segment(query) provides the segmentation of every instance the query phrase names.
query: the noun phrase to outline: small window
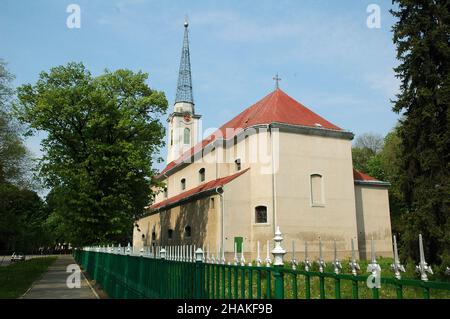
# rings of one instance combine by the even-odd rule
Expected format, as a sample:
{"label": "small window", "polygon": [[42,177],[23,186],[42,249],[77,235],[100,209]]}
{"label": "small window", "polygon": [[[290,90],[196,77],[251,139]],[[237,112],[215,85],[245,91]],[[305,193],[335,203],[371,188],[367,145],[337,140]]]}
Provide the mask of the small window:
{"label": "small window", "polygon": [[314,206],[323,206],[324,204],[323,191],[323,180],[322,175],[318,174],[312,174],[310,178],[311,188],[311,204]]}
{"label": "small window", "polygon": [[215,207],[215,200],[212,196],[210,199],[210,209],[214,209]]}
{"label": "small window", "polygon": [[189,128],[185,128],[184,131],[184,144],[190,144],[190,130]]}
{"label": "small window", "polygon": [[171,130],[170,135],[170,145],[173,145],[173,130]]}
{"label": "small window", "polygon": [[255,222],[258,223],[267,223],[267,207],[265,206],[259,206],[255,208]]}
{"label": "small window", "polygon": [[155,241],[156,239],[156,233],[154,230],[152,233],[152,241]]}
{"label": "small window", "polygon": [[164,189],[164,198],[168,198],[168,190],[166,186]]}
{"label": "small window", "polygon": [[181,180],[181,190],[185,190],[186,188],[186,179],[184,178],[182,179]]}
{"label": "small window", "polygon": [[235,162],[235,167],[236,171],[240,171],[241,169],[241,159],[236,159]]}
{"label": "small window", "polygon": [[199,180],[200,182],[204,182],[205,180],[205,168],[201,168],[199,171]]}
{"label": "small window", "polygon": [[170,241],[173,237],[173,231],[174,230],[170,229],[168,231],[168,238]]}
{"label": "small window", "polygon": [[186,226],[184,232],[184,234],[186,238],[190,238],[191,236],[191,228],[190,226]]}
{"label": "small window", "polygon": [[142,234],[142,238],[144,241],[145,237],[145,234]]}

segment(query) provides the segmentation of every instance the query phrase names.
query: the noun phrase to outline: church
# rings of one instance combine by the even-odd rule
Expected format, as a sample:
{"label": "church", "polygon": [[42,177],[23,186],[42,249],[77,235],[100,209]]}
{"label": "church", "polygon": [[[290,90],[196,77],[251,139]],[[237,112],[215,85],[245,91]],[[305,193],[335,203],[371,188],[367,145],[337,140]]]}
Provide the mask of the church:
{"label": "church", "polygon": [[232,260],[235,251],[244,253],[246,260],[256,260],[258,242],[262,252],[266,252],[268,239],[271,250],[276,226],[280,227],[284,239],[283,245],[289,255],[293,242],[297,249],[297,259],[302,259],[306,241],[311,258],[317,257],[321,240],[325,259],[333,259],[335,241],[339,258],[351,257],[352,241],[357,255],[362,259],[370,258],[371,239],[375,242],[377,256],[392,256],[392,240],[388,192],[389,183],[377,180],[353,168],[352,159],[352,142],[354,134],[333,124],[306,107],[279,88],[277,75],[275,90],[234,117],[205,139],[200,140],[199,122],[201,118],[195,107],[192,91],[189,40],[189,25],[185,21],[182,51],[176,97],[172,112],[168,118],[167,165],[155,178],[163,185],[156,193],[146,212],[136,223],[133,234],[133,246],[137,248],[157,246],[194,245],[198,247],[208,247],[215,254],[223,252],[227,260]]}

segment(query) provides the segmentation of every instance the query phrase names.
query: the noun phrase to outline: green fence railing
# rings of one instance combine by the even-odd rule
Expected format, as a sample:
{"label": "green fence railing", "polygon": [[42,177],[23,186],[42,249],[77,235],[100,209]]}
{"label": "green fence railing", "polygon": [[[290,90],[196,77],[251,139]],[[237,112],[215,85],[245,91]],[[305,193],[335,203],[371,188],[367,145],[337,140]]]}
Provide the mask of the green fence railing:
{"label": "green fence railing", "polygon": [[91,250],[75,250],[74,257],[92,279],[94,279],[111,298],[166,298],[189,299],[260,299],[283,298],[288,299],[337,298],[351,298],[355,299],[364,298],[450,298],[450,283],[418,280],[389,278],[381,277],[381,288],[369,288],[366,284],[369,275],[338,274],[331,272],[309,271],[279,266],[262,267],[258,266],[206,262],[204,257],[185,259],[189,261],[169,260],[163,256],[137,255],[127,252],[119,253]]}

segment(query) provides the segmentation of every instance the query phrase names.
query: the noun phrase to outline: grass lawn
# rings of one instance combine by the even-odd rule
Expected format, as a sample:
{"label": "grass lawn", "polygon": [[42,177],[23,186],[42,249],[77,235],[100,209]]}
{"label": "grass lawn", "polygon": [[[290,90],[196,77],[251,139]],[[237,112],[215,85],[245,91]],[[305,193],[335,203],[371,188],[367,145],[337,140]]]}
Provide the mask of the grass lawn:
{"label": "grass lawn", "polygon": [[35,281],[39,278],[56,259],[56,257],[43,257],[41,258],[35,258],[28,260],[14,263],[0,268],[0,299],[14,299],[23,295],[32,284]]}

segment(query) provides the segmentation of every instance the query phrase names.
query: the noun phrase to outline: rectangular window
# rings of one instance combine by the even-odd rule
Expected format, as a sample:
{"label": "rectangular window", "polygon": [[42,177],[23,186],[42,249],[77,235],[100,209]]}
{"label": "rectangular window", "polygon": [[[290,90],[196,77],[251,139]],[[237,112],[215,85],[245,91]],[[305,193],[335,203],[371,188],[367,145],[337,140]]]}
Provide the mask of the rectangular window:
{"label": "rectangular window", "polygon": [[241,169],[241,161],[240,159],[236,159],[235,162],[235,169],[236,171],[240,171]]}
{"label": "rectangular window", "polygon": [[323,191],[323,177],[319,174],[312,174],[311,177],[310,181],[311,185],[311,204],[314,206],[323,206],[324,204]]}
{"label": "rectangular window", "polygon": [[267,223],[267,207],[265,206],[259,206],[255,208],[255,223]]}
{"label": "rectangular window", "polygon": [[205,180],[205,168],[201,168],[199,171],[199,180],[200,182],[204,182]]}
{"label": "rectangular window", "polygon": [[210,199],[210,209],[214,209],[215,207],[215,200],[212,196]]}

